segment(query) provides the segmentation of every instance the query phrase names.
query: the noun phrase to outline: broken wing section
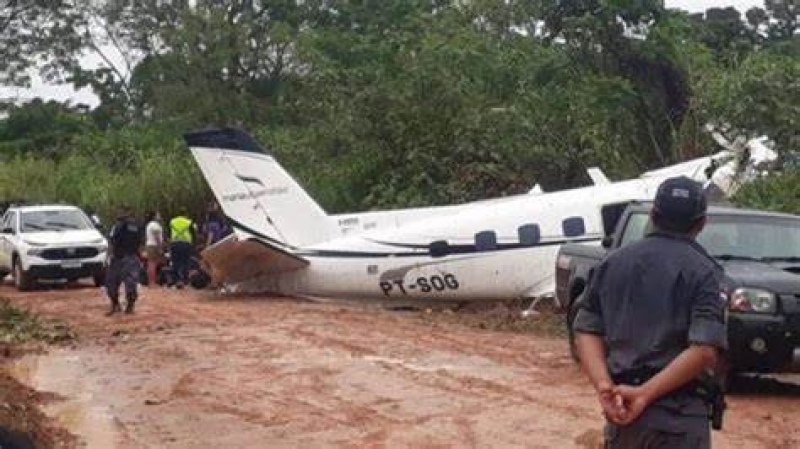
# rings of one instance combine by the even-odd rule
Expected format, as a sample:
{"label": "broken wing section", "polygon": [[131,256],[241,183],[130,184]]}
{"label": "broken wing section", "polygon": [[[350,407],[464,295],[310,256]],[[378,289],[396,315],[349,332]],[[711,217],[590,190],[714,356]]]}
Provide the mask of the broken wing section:
{"label": "broken wing section", "polygon": [[253,237],[240,236],[235,233],[202,251],[202,258],[211,267],[211,276],[214,283],[219,284],[230,284],[244,282],[262,276],[280,274],[305,268],[310,263],[305,259],[282,250],[260,239]]}

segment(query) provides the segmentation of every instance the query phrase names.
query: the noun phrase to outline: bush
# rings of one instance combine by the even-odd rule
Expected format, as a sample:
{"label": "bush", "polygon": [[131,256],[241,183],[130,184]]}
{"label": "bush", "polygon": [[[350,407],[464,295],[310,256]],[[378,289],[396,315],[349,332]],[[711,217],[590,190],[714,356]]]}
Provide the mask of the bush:
{"label": "bush", "polygon": [[0,297],[0,342],[16,344],[36,340],[53,343],[74,339],[75,335],[65,324],[58,321],[44,321],[25,310],[12,306],[8,300]]}
{"label": "bush", "polygon": [[747,184],[740,189],[733,198],[733,202],[741,206],[791,213],[800,215],[800,170],[793,169],[782,173],[769,176]]}

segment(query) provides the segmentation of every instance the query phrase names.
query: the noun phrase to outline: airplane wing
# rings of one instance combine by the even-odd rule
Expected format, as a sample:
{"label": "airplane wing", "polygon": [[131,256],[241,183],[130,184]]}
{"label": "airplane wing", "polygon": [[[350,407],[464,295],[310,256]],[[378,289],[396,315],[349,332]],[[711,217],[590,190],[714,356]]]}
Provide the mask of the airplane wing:
{"label": "airplane wing", "polygon": [[237,283],[253,279],[260,276],[282,273],[297,270],[305,267],[310,263],[305,259],[282,250],[256,237],[241,237],[236,233],[211,246],[202,252],[202,257],[211,267],[211,275],[214,283]]}

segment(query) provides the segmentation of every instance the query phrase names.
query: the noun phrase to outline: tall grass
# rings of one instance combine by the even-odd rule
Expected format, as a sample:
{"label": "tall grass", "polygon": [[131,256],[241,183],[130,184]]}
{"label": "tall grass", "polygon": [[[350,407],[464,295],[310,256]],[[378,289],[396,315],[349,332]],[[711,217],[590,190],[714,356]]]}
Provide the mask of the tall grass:
{"label": "tall grass", "polygon": [[29,155],[17,157],[0,163],[0,199],[17,199],[35,203],[67,203],[93,209],[107,222],[111,221],[121,206],[129,206],[140,216],[150,209],[159,210],[168,218],[184,208],[194,215],[200,215],[213,197],[188,150],[175,136],[154,135],[121,131],[81,137],[74,141],[74,147],[57,159],[53,159]]}

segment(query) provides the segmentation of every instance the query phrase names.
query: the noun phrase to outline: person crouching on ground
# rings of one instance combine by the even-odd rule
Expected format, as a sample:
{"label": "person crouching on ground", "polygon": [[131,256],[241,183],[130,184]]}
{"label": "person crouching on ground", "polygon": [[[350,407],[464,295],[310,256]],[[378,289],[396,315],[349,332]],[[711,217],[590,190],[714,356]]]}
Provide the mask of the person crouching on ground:
{"label": "person crouching on ground", "polygon": [[112,315],[121,310],[119,299],[120,284],[125,284],[126,304],[125,313],[133,313],[137,296],[137,287],[141,267],[137,257],[141,242],[142,233],[139,225],[133,219],[129,208],[122,208],[109,234],[109,240],[111,247],[111,256],[106,277],[106,290],[111,302],[111,307],[107,315]]}
{"label": "person crouching on ground", "polygon": [[160,213],[156,211],[151,211],[146,214],[145,243],[145,255],[147,266],[147,270],[148,286],[158,286],[158,267],[164,263],[164,237],[163,228],[161,224],[162,219]]}
{"label": "person crouching on ground", "polygon": [[181,210],[179,215],[170,220],[170,255],[173,272],[176,278],[178,288],[182,288],[188,281],[188,275],[190,262],[194,248],[193,244],[195,240],[196,231],[194,222],[186,216],[187,214],[185,210]]}

